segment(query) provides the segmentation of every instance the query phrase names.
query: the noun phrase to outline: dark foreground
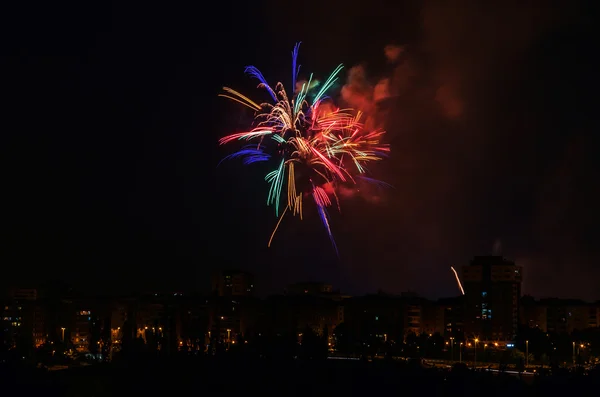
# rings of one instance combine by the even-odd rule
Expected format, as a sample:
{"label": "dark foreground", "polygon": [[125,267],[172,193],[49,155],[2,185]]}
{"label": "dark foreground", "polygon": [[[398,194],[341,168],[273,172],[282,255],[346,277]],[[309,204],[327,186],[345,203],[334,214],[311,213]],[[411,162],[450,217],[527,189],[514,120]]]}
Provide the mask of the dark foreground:
{"label": "dark foreground", "polygon": [[12,395],[31,396],[91,396],[95,397],[114,396],[157,396],[166,397],[210,394],[216,396],[326,396],[412,395],[425,396],[531,396],[582,395],[593,390],[599,390],[600,380],[597,376],[566,374],[555,376],[538,376],[531,382],[522,382],[517,376],[476,373],[464,368],[456,368],[452,370],[423,368],[418,365],[395,362],[367,362],[334,360],[320,361],[255,361],[203,359],[194,361],[150,361],[100,365],[51,372],[29,369],[3,369],[0,378],[3,390],[12,390]]}

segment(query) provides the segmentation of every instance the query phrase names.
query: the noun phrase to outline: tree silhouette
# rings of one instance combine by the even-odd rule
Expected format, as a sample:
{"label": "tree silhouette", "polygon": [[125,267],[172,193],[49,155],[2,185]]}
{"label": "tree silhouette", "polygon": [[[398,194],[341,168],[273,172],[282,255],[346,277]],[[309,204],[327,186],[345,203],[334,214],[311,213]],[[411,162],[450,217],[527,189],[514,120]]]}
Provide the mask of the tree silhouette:
{"label": "tree silhouette", "polygon": [[27,332],[21,329],[16,338],[16,349],[20,357],[30,358],[33,356],[34,348],[33,336],[32,332]]}
{"label": "tree silhouette", "polygon": [[321,340],[322,347],[321,347],[326,358],[328,354],[329,348],[329,331],[327,326],[324,326],[322,331]]}
{"label": "tree silhouette", "polygon": [[342,322],[336,326],[333,332],[334,339],[335,343],[335,348],[338,352],[345,353],[350,353],[352,349],[349,331],[346,323]]}
{"label": "tree silhouette", "polygon": [[99,318],[95,318],[90,325],[90,335],[88,339],[88,349],[91,354],[95,355],[100,352],[100,344],[102,335],[103,325]]}
{"label": "tree silhouette", "polygon": [[417,337],[417,344],[418,348],[417,355],[422,357],[430,355],[429,354],[429,348],[430,343],[428,334],[421,332]]}
{"label": "tree silhouette", "polygon": [[418,354],[419,340],[417,336],[414,332],[410,331],[406,336],[405,341],[404,353],[409,357],[416,357]]}
{"label": "tree silhouette", "polygon": [[327,343],[325,340],[326,336],[322,335],[320,336],[315,333],[312,328],[307,326],[302,333],[301,357],[304,359],[322,359],[327,357]]}
{"label": "tree silhouette", "polygon": [[596,356],[600,356],[600,328],[588,328],[578,333],[578,335],[573,335],[574,341],[577,336],[580,342],[585,342],[589,343],[589,346],[586,346],[586,351],[589,355]]}
{"label": "tree silhouette", "polygon": [[133,314],[132,312],[129,312],[127,318],[123,324],[121,328],[122,333],[121,344],[121,351],[120,355],[124,358],[129,358],[133,357],[140,352],[144,343],[141,339],[141,345],[139,340],[136,336],[137,332]]}
{"label": "tree silhouette", "polygon": [[[520,327],[515,340],[517,348],[522,351],[528,350],[537,360],[544,354],[548,354],[551,352],[552,348],[551,340],[548,334],[544,332],[538,327],[530,328],[532,327],[523,326],[525,327]],[[527,340],[528,342],[528,349],[527,346]]]}
{"label": "tree silhouette", "polygon": [[189,341],[191,346],[191,350],[196,351],[203,351],[204,349],[206,335],[208,328],[208,316],[195,313],[190,317],[187,326],[183,327],[182,332],[182,339],[185,341]]}
{"label": "tree silhouette", "polygon": [[432,358],[440,358],[443,356],[443,352],[445,344],[444,338],[440,334],[439,332],[435,332],[432,336],[428,338],[428,345],[427,349],[426,356]]}

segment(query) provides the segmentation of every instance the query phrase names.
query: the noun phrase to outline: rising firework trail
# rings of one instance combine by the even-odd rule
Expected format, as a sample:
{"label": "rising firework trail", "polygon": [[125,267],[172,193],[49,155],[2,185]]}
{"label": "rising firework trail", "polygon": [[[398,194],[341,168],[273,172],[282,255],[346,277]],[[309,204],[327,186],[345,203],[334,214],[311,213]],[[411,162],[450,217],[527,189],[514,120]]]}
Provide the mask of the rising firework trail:
{"label": "rising firework trail", "polygon": [[383,183],[367,176],[367,162],[381,160],[389,151],[389,146],[380,142],[385,131],[365,131],[361,113],[350,109],[338,109],[326,93],[336,82],[344,65],[338,65],[322,85],[310,75],[301,85],[298,79],[300,67],[297,63],[300,43],[297,43],[292,52],[292,89],[290,97],[281,82],[272,87],[255,66],[247,66],[244,72],[259,81],[258,87],[265,90],[273,101],[265,103],[257,102],[231,88],[224,87],[221,96],[236,102],[252,110],[255,115],[253,123],[248,130],[227,135],[219,140],[220,145],[236,142],[247,142],[239,150],[223,159],[239,158],[247,165],[258,162],[271,162],[275,168],[264,177],[268,185],[267,205],[272,206],[278,219],[268,244],[269,247],[284,216],[288,214],[304,218],[304,202],[307,198],[314,204],[333,246],[337,250],[330,224],[330,217],[327,210],[334,203],[341,208],[337,192],[339,186],[346,184],[356,184],[357,179],[381,185]]}
{"label": "rising firework trail", "polygon": [[453,271],[455,277],[459,288],[463,296],[465,293],[462,285],[458,275],[456,271],[453,266],[451,266],[451,270]]}

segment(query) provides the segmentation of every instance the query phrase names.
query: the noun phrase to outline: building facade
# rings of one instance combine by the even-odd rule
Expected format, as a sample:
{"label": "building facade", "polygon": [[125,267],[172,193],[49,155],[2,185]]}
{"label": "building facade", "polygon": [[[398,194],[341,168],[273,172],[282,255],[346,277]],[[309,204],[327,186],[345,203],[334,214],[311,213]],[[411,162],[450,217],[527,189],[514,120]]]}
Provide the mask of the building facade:
{"label": "building facade", "polygon": [[519,302],[521,294],[522,268],[514,263],[500,256],[480,256],[473,259],[469,265],[463,267],[463,277],[465,293],[465,312],[464,329],[466,338],[477,338],[483,341],[513,341],[516,335],[519,323]]}
{"label": "building facade", "polygon": [[254,276],[251,274],[246,272],[234,270],[226,270],[213,273],[211,282],[213,293],[220,297],[241,296],[252,296],[254,293]]}

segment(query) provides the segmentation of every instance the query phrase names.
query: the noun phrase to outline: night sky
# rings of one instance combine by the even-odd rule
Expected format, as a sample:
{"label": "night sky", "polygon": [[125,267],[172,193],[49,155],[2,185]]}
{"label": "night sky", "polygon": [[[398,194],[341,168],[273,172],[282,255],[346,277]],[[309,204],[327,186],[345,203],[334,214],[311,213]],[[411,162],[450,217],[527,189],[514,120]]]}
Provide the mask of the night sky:
{"label": "night sky", "polygon": [[[600,299],[599,189],[598,72],[595,14],[588,3],[564,1],[565,7],[513,6],[514,1],[403,2],[308,1],[291,3],[271,1],[201,4],[107,2],[46,3],[2,6],[2,141],[1,284],[25,286],[57,278],[91,292],[207,289],[210,271],[230,266],[256,272],[261,293],[279,292],[288,282],[325,280],[350,293],[416,291],[431,298],[458,294],[450,266],[461,267],[474,255],[501,254],[525,266],[524,294]],[[393,155],[372,169],[374,176],[395,186],[377,195],[370,191],[342,201],[342,214],[331,214],[340,254],[337,258],[316,215],[285,219],[271,249],[265,247],[277,219],[266,203],[265,166],[245,167],[236,162],[216,165],[232,148],[218,148],[217,138],[244,127],[245,112],[217,96],[223,84],[260,97],[255,82],[243,74],[245,65],[256,65],[270,81],[290,82],[292,49],[299,40],[301,70],[325,78],[340,62],[346,65],[341,82],[330,94],[337,100],[371,99],[372,86],[387,76],[393,94],[373,118],[387,129]],[[404,45],[403,62],[387,64],[384,49],[387,44]],[[364,82],[350,78],[349,68],[360,65],[368,77]],[[340,96],[344,86],[355,98]]]}

